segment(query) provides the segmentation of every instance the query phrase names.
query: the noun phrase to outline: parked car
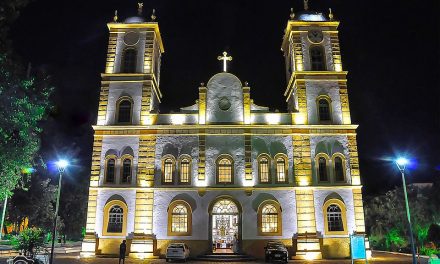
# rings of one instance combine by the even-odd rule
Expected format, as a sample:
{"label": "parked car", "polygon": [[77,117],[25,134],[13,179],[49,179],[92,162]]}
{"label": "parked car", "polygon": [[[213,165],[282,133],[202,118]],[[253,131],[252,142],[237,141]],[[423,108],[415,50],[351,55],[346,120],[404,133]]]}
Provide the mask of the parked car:
{"label": "parked car", "polygon": [[288,251],[286,247],[282,242],[276,241],[269,241],[266,246],[265,249],[265,260],[266,262],[279,261],[286,263],[288,262]]}
{"label": "parked car", "polygon": [[167,247],[166,256],[166,261],[168,262],[171,260],[182,260],[186,261],[189,257],[190,253],[189,247],[186,244],[182,243],[172,243]]}

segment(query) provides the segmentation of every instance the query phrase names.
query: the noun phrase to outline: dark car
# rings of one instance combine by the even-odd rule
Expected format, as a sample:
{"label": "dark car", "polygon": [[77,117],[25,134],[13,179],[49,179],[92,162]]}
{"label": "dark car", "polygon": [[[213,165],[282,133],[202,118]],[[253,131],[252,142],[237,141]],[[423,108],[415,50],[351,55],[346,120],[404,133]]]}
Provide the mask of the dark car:
{"label": "dark car", "polygon": [[276,241],[269,241],[266,246],[265,249],[265,260],[266,262],[279,261],[286,263],[288,262],[288,251],[286,247],[282,242]]}

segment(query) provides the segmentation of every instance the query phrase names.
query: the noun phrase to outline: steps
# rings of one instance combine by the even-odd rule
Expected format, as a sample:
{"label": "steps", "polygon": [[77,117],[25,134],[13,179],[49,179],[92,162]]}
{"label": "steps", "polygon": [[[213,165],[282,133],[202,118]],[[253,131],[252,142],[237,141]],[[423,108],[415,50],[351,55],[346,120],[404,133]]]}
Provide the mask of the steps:
{"label": "steps", "polygon": [[248,255],[240,254],[226,253],[222,253],[224,254],[207,254],[198,256],[195,260],[202,261],[224,262],[239,262],[249,261],[253,261],[257,260],[253,257]]}

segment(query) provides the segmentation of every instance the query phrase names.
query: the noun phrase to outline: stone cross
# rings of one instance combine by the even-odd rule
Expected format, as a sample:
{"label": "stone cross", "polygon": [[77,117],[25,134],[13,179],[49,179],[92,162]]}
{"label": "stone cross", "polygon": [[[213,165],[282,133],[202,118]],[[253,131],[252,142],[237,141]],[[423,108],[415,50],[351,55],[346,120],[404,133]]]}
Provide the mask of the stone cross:
{"label": "stone cross", "polygon": [[227,56],[227,52],[224,51],[223,54],[223,56],[218,56],[218,58],[217,59],[221,61],[222,59],[223,61],[223,72],[227,72],[227,61],[232,61],[232,56]]}

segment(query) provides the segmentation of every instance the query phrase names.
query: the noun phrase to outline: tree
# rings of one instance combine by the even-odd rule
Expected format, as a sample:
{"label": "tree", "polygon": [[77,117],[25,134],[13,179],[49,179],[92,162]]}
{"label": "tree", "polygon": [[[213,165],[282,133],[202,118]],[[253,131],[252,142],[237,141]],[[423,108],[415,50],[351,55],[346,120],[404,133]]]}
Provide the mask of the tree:
{"label": "tree", "polygon": [[43,179],[38,173],[31,177],[28,190],[23,190],[21,189],[17,190],[11,198],[9,203],[8,218],[9,221],[16,224],[20,224],[26,217],[29,221],[29,226],[37,226],[49,231],[53,227],[54,211],[54,206],[57,187],[51,184],[49,179]]}

